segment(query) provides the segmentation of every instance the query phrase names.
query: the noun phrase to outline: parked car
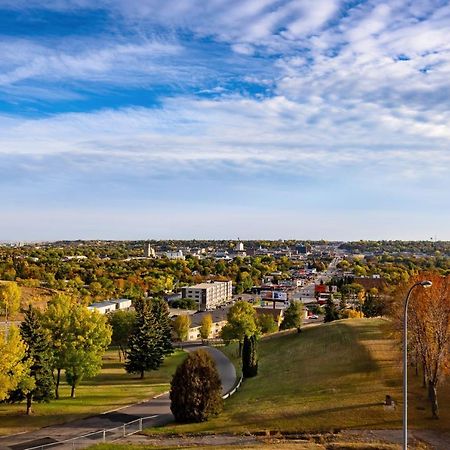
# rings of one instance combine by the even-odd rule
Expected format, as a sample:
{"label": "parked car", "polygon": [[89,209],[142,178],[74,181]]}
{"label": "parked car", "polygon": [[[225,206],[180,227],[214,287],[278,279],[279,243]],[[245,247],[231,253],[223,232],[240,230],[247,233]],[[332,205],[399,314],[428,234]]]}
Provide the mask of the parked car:
{"label": "parked car", "polygon": [[314,319],[315,320],[319,318],[317,315],[312,315],[308,317],[310,318],[308,319]]}

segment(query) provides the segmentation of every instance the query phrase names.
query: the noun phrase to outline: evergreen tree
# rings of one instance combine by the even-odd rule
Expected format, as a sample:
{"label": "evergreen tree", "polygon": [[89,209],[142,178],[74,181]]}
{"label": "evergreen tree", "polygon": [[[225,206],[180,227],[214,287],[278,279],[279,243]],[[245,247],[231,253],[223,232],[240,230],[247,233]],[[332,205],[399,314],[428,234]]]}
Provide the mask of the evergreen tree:
{"label": "evergreen tree", "polygon": [[163,299],[157,298],[151,299],[152,312],[159,336],[160,344],[163,351],[164,356],[173,353],[172,336],[172,322],[169,315],[169,309],[167,303]]}
{"label": "evergreen tree", "polygon": [[24,319],[20,326],[20,331],[22,339],[27,346],[24,359],[30,367],[30,371],[29,375],[34,381],[32,389],[26,389],[22,386],[10,395],[10,400],[15,401],[20,401],[26,398],[27,407],[26,411],[27,415],[31,413],[33,401],[42,402],[47,402],[54,397],[54,383],[52,367],[52,355],[50,345],[49,335],[43,327],[39,313],[30,305],[24,315]]}
{"label": "evergreen tree", "polygon": [[298,301],[292,301],[289,306],[285,311],[283,320],[280,327],[283,330],[287,329],[296,328],[299,334],[301,331],[301,327],[303,320],[303,305]]}
{"label": "evergreen tree", "polygon": [[324,322],[329,322],[340,319],[339,318],[339,314],[334,303],[333,299],[330,297],[329,299],[328,297],[325,307],[325,311]]}
{"label": "evergreen tree", "polygon": [[142,380],[146,370],[157,370],[161,365],[165,356],[173,351],[170,337],[171,330],[167,307],[161,304],[162,301],[156,301],[146,298],[135,302],[136,316],[135,322],[128,342],[127,359],[125,363],[125,368],[128,373],[139,373]]}
{"label": "evergreen tree", "polygon": [[170,396],[171,402],[171,410],[174,415],[177,422],[202,422],[207,420],[212,416],[219,414],[223,406],[223,401],[221,395],[221,381],[214,361],[206,351],[199,350],[190,354],[177,369],[173,377],[171,384]]}
{"label": "evergreen tree", "polygon": [[244,339],[242,354],[242,369],[244,378],[249,378],[253,377],[257,375],[258,367],[257,344],[257,339],[255,335],[249,336],[251,337],[245,336]]}

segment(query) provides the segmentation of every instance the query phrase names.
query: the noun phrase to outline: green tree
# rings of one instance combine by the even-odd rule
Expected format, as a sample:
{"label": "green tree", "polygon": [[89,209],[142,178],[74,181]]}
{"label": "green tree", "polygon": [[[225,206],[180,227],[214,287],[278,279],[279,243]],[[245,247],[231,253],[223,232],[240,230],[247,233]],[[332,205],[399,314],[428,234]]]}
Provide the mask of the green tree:
{"label": "green tree", "polygon": [[239,356],[241,356],[242,344],[245,336],[251,336],[260,332],[257,322],[257,318],[255,310],[249,302],[242,301],[238,301],[228,310],[227,319],[228,323],[222,328],[221,335],[223,339],[227,341],[235,339],[239,341]]}
{"label": "green tree", "polygon": [[66,367],[67,352],[69,347],[69,343],[71,339],[70,329],[72,310],[76,307],[74,298],[62,294],[58,294],[51,299],[48,304],[45,312],[42,317],[42,323],[44,328],[49,331],[51,346],[51,350],[53,357],[53,364],[52,369],[56,370],[55,391],[55,398],[59,399],[59,388],[62,370]]}
{"label": "green tree", "polygon": [[221,381],[214,361],[206,351],[199,350],[190,354],[177,369],[172,379],[170,392],[171,410],[174,415],[177,422],[202,422],[207,420],[212,416],[219,414],[223,406],[223,401],[221,395]]}
{"label": "green tree", "polygon": [[172,322],[170,318],[167,302],[160,298],[155,298],[151,300],[152,314],[154,318],[155,325],[157,329],[159,337],[159,341],[162,348],[164,356],[173,353],[172,338]]}
{"label": "green tree", "polygon": [[202,340],[207,340],[210,336],[212,329],[213,324],[213,320],[211,314],[206,314],[202,317],[200,329],[200,333]]}
{"label": "green tree", "polygon": [[69,330],[69,341],[66,348],[65,363],[64,367],[68,384],[71,386],[71,398],[75,398],[75,390],[84,377],[91,377],[95,375],[100,371],[102,364],[102,357],[111,341],[111,337],[112,331],[106,317],[95,311],[88,310],[86,306],[77,305],[72,312]]}
{"label": "green tree", "polygon": [[31,387],[22,384],[9,398],[13,401],[21,401],[26,398],[26,410],[27,416],[32,412],[32,401],[43,402],[47,402],[54,397],[54,382],[52,370],[52,358],[49,335],[47,331],[43,328],[41,318],[38,312],[30,305],[24,315],[24,319],[20,326],[20,332],[22,339],[27,347],[24,358],[23,363],[30,367],[29,375],[33,381]]}
{"label": "green tree", "polygon": [[122,357],[125,359],[128,340],[131,333],[136,316],[134,311],[128,311],[120,310],[108,315],[108,320],[112,330],[111,344],[118,347],[119,351],[119,360],[122,361]]}
{"label": "green tree", "polygon": [[191,320],[188,314],[183,314],[178,316],[173,320],[173,329],[177,337],[181,342],[189,340],[188,339],[189,331],[191,324]]}
{"label": "green tree", "polygon": [[[165,356],[173,351],[171,343],[171,331],[170,322],[167,309],[163,309],[160,303],[155,306],[153,299],[145,298],[135,302],[136,316],[132,331],[128,343],[127,358],[125,364],[125,368],[128,373],[139,373],[142,380],[146,370],[157,370],[161,365]],[[163,323],[158,323],[159,319]]]}
{"label": "green tree", "polygon": [[194,299],[188,298],[181,298],[183,299],[178,299],[171,302],[171,307],[174,308],[184,309],[191,310],[196,310],[198,309],[197,304]]}
{"label": "green tree", "polygon": [[0,283],[0,314],[5,316],[7,321],[8,318],[17,314],[20,308],[21,291],[17,283],[13,282],[6,283]]}
{"label": "green tree", "polygon": [[269,313],[265,314],[262,314],[258,316],[258,325],[260,329],[263,334],[276,332],[278,330],[278,326],[275,322],[273,315]]}
{"label": "green tree", "polygon": [[29,376],[29,366],[25,361],[24,363],[27,347],[20,335],[19,331],[14,325],[5,330],[0,330],[0,337],[0,401],[4,400],[8,395],[9,392],[17,388],[21,382]]}
{"label": "green tree", "polygon": [[301,302],[297,301],[292,301],[288,307],[285,311],[283,320],[281,324],[280,328],[284,330],[287,329],[296,328],[298,333],[300,333],[303,320],[303,306]]}
{"label": "green tree", "polygon": [[330,297],[329,297],[326,302],[325,309],[324,322],[329,322],[340,319],[339,318],[339,314],[332,298]]}
{"label": "green tree", "polygon": [[245,336],[244,339],[242,354],[242,373],[244,378],[250,378],[256,376],[258,371],[257,341],[256,335],[249,336],[251,337]]}

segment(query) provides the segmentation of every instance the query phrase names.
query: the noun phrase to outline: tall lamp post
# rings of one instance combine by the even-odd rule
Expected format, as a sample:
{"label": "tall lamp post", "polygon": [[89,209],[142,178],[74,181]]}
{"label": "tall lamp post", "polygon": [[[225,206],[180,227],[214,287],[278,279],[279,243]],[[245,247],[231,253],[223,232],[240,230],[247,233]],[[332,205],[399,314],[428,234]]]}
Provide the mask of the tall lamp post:
{"label": "tall lamp post", "polygon": [[415,283],[409,290],[404,303],[403,326],[403,450],[407,450],[408,446],[407,415],[408,404],[407,403],[407,392],[408,388],[407,383],[407,370],[408,366],[407,351],[407,334],[408,312],[408,306],[410,298],[412,292],[416,287],[420,286],[424,288],[428,288],[432,286],[432,282],[427,280]]}

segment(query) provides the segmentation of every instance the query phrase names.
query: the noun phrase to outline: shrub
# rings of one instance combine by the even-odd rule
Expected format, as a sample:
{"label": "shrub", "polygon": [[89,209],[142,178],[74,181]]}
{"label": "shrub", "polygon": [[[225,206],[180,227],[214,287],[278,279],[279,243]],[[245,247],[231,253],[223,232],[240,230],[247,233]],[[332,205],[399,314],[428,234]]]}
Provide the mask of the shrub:
{"label": "shrub", "polygon": [[212,416],[219,414],[223,406],[223,401],[221,395],[221,381],[214,361],[206,351],[199,350],[189,354],[185,361],[178,367],[173,377],[171,384],[170,396],[171,402],[171,410],[174,415],[177,422],[202,422],[207,420]]}

